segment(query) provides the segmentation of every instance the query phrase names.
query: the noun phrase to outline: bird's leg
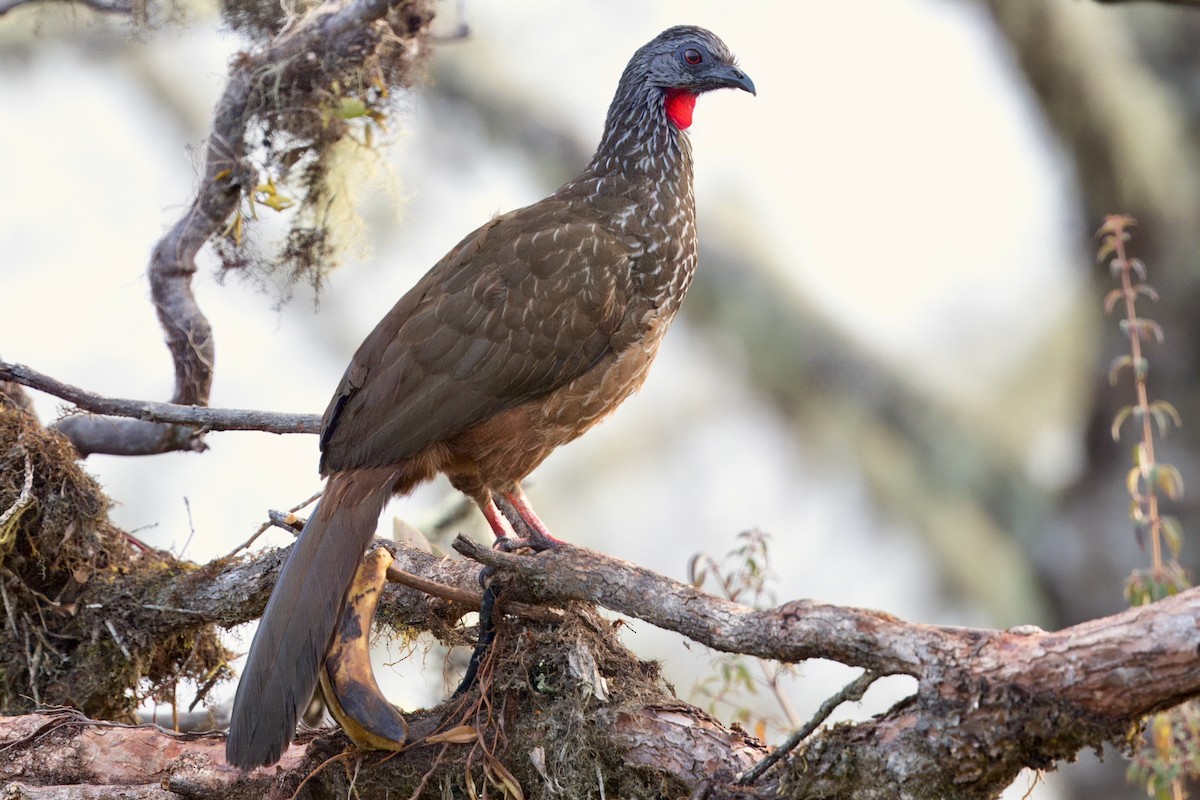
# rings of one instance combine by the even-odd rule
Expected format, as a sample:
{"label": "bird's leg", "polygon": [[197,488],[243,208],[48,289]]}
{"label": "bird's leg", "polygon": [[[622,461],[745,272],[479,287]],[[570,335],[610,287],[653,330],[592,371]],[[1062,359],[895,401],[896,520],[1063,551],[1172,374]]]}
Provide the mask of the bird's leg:
{"label": "bird's leg", "polygon": [[515,490],[488,495],[486,500],[478,503],[482,512],[496,538],[495,547],[508,551],[528,547],[539,552],[562,544],[561,540],[551,534],[546,526],[535,513],[519,485]]}
{"label": "bird's leg", "polygon": [[501,549],[510,549],[509,544],[520,541],[521,539],[507,515],[498,507],[495,497],[489,496],[486,501],[478,504],[495,537],[496,541],[494,546]]}
{"label": "bird's leg", "polygon": [[514,529],[520,531],[523,535],[519,545],[529,547],[538,552],[559,546],[564,543],[552,534],[533,509],[521,487],[517,485],[516,489],[501,494],[497,505]]}

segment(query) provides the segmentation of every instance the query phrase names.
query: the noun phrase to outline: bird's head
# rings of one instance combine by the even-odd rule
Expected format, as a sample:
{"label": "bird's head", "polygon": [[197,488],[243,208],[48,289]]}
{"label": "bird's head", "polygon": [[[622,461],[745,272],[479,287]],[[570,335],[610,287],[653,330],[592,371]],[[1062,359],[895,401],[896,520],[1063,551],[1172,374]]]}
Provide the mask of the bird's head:
{"label": "bird's head", "polygon": [[646,88],[659,90],[668,117],[677,128],[684,129],[690,125],[696,97],[701,93],[723,88],[738,88],[756,95],[754,83],[736,64],[733,54],[720,38],[706,29],[694,26],[676,26],[665,31],[640,49],[631,61],[630,67],[638,66],[643,71]]}

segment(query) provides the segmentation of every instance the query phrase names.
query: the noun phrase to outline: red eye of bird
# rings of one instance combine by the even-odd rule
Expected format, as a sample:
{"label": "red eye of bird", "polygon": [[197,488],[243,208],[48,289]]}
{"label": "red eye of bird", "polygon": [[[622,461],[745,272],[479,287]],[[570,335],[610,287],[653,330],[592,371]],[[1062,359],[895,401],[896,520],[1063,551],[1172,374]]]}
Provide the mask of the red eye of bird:
{"label": "red eye of bird", "polygon": [[692,65],[697,65],[701,63],[703,59],[702,54],[697,50],[693,48],[685,49],[683,56],[687,64]]}

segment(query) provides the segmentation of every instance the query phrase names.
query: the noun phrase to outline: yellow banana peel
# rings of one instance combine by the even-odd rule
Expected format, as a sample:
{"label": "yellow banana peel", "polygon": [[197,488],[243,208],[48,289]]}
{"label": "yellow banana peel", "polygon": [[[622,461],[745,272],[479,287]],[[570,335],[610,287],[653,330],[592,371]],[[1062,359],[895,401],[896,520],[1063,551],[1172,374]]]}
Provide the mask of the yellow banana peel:
{"label": "yellow banana peel", "polygon": [[360,747],[395,751],[404,748],[407,738],[407,724],[398,710],[385,699],[376,682],[370,659],[369,646],[371,626],[393,557],[385,548],[378,548],[366,556],[357,572],[347,596],[343,612],[320,674],[320,683],[330,711],[351,740]]}

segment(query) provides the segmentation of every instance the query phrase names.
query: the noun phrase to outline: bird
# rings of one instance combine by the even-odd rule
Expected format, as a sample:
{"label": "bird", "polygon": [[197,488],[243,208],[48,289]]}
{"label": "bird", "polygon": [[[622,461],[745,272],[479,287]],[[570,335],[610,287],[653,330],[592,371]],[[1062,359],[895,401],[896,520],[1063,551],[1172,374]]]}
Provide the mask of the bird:
{"label": "bird", "polygon": [[254,637],[236,693],[226,747],[226,762],[245,771],[277,762],[293,736],[298,713],[309,701],[347,592],[386,503],[440,473],[478,505],[500,544],[530,539],[536,550],[559,542],[534,511],[520,484],[556,447],[568,443],[602,420],[639,388],[693,278],[697,257],[692,151],[688,135],[698,95],[717,89],[757,90],[723,41],[705,28],[683,25],[665,30],[635,52],[619,79],[597,150],[580,174],[542,201],[495,217],[460,241],[394,305],[357,349],[322,419],[320,473],[327,478],[322,496],[283,566]]}

